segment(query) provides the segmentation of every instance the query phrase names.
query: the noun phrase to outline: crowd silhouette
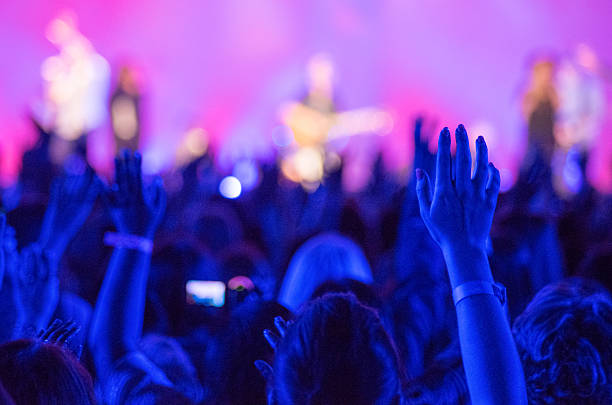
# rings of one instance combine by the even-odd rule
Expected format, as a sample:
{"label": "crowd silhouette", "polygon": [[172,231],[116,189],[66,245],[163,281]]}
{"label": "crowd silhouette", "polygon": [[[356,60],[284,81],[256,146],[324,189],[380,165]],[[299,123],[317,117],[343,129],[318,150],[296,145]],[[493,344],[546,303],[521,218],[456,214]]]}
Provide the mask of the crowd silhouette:
{"label": "crowd silhouette", "polygon": [[[314,192],[282,181],[277,165],[263,165],[260,186],[236,199],[224,199],[216,189],[221,177],[209,152],[175,174],[182,187],[165,187],[161,178],[142,175],[142,155],[125,149],[117,155],[113,179],[103,181],[78,153],[61,167],[50,161],[48,147],[49,134],[41,130],[39,143],[25,155],[17,187],[2,192],[4,213],[0,218],[0,315],[4,320],[0,336],[0,400],[5,404],[485,404],[612,404],[611,199],[585,184],[576,195],[559,197],[552,186],[550,160],[541,153],[524,165],[514,188],[500,195],[500,173],[489,159],[485,138],[470,136],[463,125],[439,132],[437,153],[429,150],[423,117],[414,123],[414,170],[401,180],[377,166],[366,189],[350,193],[341,188],[342,166],[327,174]],[[186,291],[186,283],[220,281],[225,288],[221,306],[203,305]],[[470,137],[475,145],[474,163],[470,149]]]}

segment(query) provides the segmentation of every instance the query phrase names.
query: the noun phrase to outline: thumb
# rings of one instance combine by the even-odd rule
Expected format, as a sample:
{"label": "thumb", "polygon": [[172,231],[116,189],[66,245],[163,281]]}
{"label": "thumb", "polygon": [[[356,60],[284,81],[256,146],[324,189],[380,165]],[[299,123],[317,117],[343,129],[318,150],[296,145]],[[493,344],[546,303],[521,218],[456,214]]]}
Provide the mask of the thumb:
{"label": "thumb", "polygon": [[429,177],[426,171],[425,171],[417,167],[416,172],[417,183],[416,186],[416,191],[421,215],[425,221],[429,216],[432,199],[432,195],[431,190]]}
{"label": "thumb", "polygon": [[266,361],[260,360],[256,360],[254,363],[255,366],[264,378],[268,384],[272,383],[273,379],[273,370],[271,366]]}

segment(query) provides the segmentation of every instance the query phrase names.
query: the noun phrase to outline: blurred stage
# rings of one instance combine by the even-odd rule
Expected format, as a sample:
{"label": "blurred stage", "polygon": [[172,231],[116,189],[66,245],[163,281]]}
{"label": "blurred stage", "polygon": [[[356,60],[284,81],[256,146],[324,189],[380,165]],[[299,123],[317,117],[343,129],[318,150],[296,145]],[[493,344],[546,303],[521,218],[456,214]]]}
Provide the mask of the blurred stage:
{"label": "blurred stage", "polygon": [[4,186],[12,182],[18,172],[22,152],[35,143],[36,133],[27,116],[46,120],[45,98],[54,69],[44,62],[60,52],[49,27],[58,18],[72,21],[98,60],[95,89],[87,90],[93,116],[87,140],[89,162],[100,172],[109,173],[115,149],[111,132],[109,101],[122,66],[130,65],[137,73],[141,94],[141,146],[149,174],[167,170],[176,163],[176,155],[189,135],[200,134],[215,152],[217,164],[229,173],[239,160],[274,160],[276,136],[283,127],[282,106],[303,99],[308,90],[307,66],[314,55],[325,55],[333,65],[333,98],[337,112],[373,109],[387,113],[391,121],[379,135],[365,131],[349,138],[341,148],[352,157],[350,169],[358,179],[371,165],[377,154],[371,152],[381,150],[389,169],[410,167],[412,122],[418,113],[451,127],[464,122],[473,141],[479,135],[486,136],[491,158],[501,170],[505,188],[511,186],[526,148],[525,124],[521,114],[521,98],[529,73],[529,61],[542,52],[561,62],[575,63],[580,49],[587,49],[595,59],[593,73],[605,101],[597,131],[597,147],[587,169],[591,182],[601,190],[612,191],[612,53],[610,20],[612,1],[596,0],[586,4],[568,0],[523,3],[495,1],[446,2],[317,0],[281,1],[120,0],[23,0],[0,2],[0,154],[0,172]]}

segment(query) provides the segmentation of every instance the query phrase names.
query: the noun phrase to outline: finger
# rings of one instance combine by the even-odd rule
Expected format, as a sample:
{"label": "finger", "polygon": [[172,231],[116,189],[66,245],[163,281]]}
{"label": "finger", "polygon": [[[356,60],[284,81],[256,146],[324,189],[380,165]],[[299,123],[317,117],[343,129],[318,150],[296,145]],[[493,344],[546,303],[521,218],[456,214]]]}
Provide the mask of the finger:
{"label": "finger", "polygon": [[462,124],[459,124],[455,131],[456,147],[456,161],[455,159],[456,166],[455,171],[457,192],[461,195],[469,190],[471,182],[471,156],[467,132]]}
{"label": "finger", "polygon": [[39,339],[45,340],[47,339],[50,333],[58,327],[58,322],[61,326],[61,322],[59,319],[55,319],[51,325],[46,329],[41,330],[38,335]]}
{"label": "finger", "polygon": [[126,196],[129,191],[128,177],[127,168],[127,164],[126,160],[122,157],[118,157],[115,159],[116,171],[115,176],[117,176],[115,180],[118,187],[119,191],[122,195]]}
{"label": "finger", "polygon": [[[97,196],[97,189],[96,191],[97,183],[97,177],[95,173],[91,167],[87,166],[83,175],[84,180],[82,185],[81,194],[85,200],[89,202]],[[95,190],[96,194],[92,195]]]}
{"label": "finger", "polygon": [[498,169],[491,163],[489,163],[488,168],[489,176],[486,188],[486,198],[489,208],[494,209],[496,205],[499,192],[500,188],[500,174]]}
{"label": "finger", "polygon": [[3,213],[1,213],[0,216],[0,247],[1,249],[4,245],[5,236],[6,228],[6,215]]}
{"label": "finger", "polygon": [[60,344],[64,344],[73,337],[80,331],[81,327],[75,321],[71,321],[60,329],[56,334],[53,340]]}
{"label": "finger", "polygon": [[475,188],[480,196],[484,192],[487,180],[488,175],[488,171],[487,167],[488,163],[488,149],[485,141],[483,137],[479,136],[476,141],[476,160],[474,174],[473,179],[473,183]]}
{"label": "finger", "polygon": [[143,193],[142,180],[142,157],[139,152],[135,152],[132,159],[134,178],[133,177],[134,183],[134,187],[140,198],[142,198]]}
{"label": "finger", "polygon": [[275,352],[280,342],[280,337],[271,331],[267,329],[265,329],[263,333],[265,338],[269,344],[272,348]]}
{"label": "finger", "polygon": [[451,147],[450,132],[446,126],[441,132],[439,137],[438,144],[435,187],[436,191],[446,188],[451,187],[451,164],[450,145]]}
{"label": "finger", "polygon": [[41,331],[39,335],[40,338],[44,341],[50,340],[50,337],[58,330],[62,327],[63,323],[64,322],[59,319],[55,319],[49,327]]}
{"label": "finger", "polygon": [[425,220],[429,218],[432,199],[432,197],[429,177],[427,172],[417,167],[416,172],[417,182],[416,187],[416,191],[419,204],[420,211],[423,218]]}
{"label": "finger", "polygon": [[254,363],[255,366],[266,381],[268,383],[272,383],[273,379],[273,368],[266,362],[262,360],[256,360]]}
{"label": "finger", "polygon": [[279,316],[278,316],[274,318],[274,323],[276,328],[280,334],[280,337],[283,338],[285,337],[287,330],[287,324],[283,318]]}
{"label": "finger", "polygon": [[419,116],[415,119],[414,126],[414,141],[415,145],[420,145],[421,143],[421,139],[423,123],[423,117]]}
{"label": "finger", "polygon": [[129,194],[130,198],[134,198],[139,197],[139,191],[137,186],[139,183],[137,179],[138,175],[136,167],[136,158],[132,155],[130,155],[126,158],[127,176],[129,190]]}

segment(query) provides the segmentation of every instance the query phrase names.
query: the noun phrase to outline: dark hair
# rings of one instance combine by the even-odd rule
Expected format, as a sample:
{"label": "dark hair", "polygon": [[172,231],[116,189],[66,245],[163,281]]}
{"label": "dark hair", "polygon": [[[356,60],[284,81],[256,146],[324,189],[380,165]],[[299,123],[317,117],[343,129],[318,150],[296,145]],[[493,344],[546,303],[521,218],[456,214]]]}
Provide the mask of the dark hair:
{"label": "dark hair", "polygon": [[24,339],[6,343],[0,346],[0,380],[17,405],[42,405],[77,404],[82,405],[95,404],[95,400],[91,376],[73,355],[62,347],[52,344],[47,344],[37,340],[28,340]]}
{"label": "dark hair", "polygon": [[311,297],[311,299],[318,298],[331,293],[350,293],[354,294],[358,301],[367,306],[376,309],[381,307],[381,300],[372,286],[368,284],[355,280],[347,278],[345,278],[338,280],[329,280],[319,285]]}
{"label": "dark hair", "polygon": [[274,396],[278,404],[307,404],[399,404],[401,396],[401,374],[398,360],[393,344],[376,313],[371,309],[358,302],[352,294],[329,294],[308,303],[296,320],[289,328],[285,337],[277,348],[274,364]]}
{"label": "dark hair", "polygon": [[404,392],[405,401],[405,405],[424,405],[428,404],[447,405],[457,405],[470,404],[470,398],[463,366],[458,340],[454,340],[445,350],[436,357],[422,375],[410,381]]}
{"label": "dark hair", "polygon": [[547,286],[541,290],[514,323],[513,331],[525,373],[529,400],[533,404],[591,404],[612,403],[612,298],[602,287],[597,284],[584,279],[572,278]]}
{"label": "dark hair", "polygon": [[0,404],[5,405],[15,405],[14,401],[12,399],[4,387],[0,383]]}
{"label": "dark hair", "polygon": [[267,404],[266,382],[260,373],[253,365],[256,360],[261,359],[271,362],[274,354],[272,349],[261,334],[264,329],[274,330],[274,318],[280,316],[289,321],[291,315],[289,311],[276,302],[260,300],[253,292],[236,308],[232,311],[230,324],[219,341],[219,346],[214,352],[214,360],[207,365],[215,372],[208,376],[208,381],[212,386],[215,396],[210,403],[220,403],[228,405],[236,404],[263,405]]}
{"label": "dark hair", "polygon": [[173,384],[174,389],[195,403],[201,401],[204,395],[204,391],[198,379],[197,372],[188,355],[175,339],[167,336],[152,334],[146,334],[138,344],[143,353],[167,376],[169,381]]}

